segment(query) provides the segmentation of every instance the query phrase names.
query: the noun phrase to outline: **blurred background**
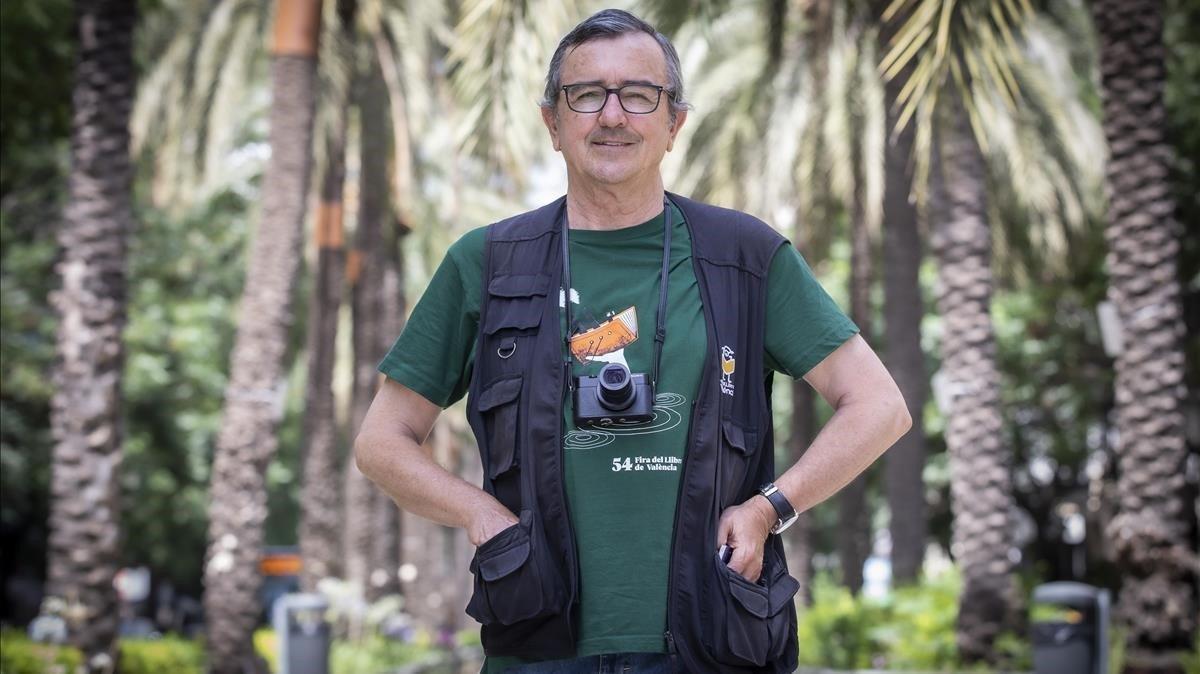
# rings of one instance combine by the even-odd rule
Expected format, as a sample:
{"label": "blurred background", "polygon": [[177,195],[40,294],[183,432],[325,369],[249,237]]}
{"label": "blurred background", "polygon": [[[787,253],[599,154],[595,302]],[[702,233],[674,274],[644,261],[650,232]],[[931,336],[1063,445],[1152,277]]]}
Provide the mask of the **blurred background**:
{"label": "blurred background", "polygon": [[[255,671],[280,665],[270,607],[288,591],[320,593],[335,672],[476,671],[479,627],[462,612],[471,589],[466,535],[402,514],[356,471],[348,449],[379,380],[375,369],[450,243],[470,229],[549,201],[565,191],[565,171],[545,135],[536,105],[556,41],[601,4],[583,0],[77,0],[9,1],[0,4],[0,485],[1,670],[48,671]],[[651,20],[676,43],[693,111],[664,167],[668,190],[761,216],[791,240],[892,370],[913,411],[914,429],[865,474],[786,533],[800,612],[801,662],[806,668],[1032,670],[1038,624],[1085,622],[1088,612],[1040,606],[1031,593],[1041,583],[1076,580],[1112,594],[1109,671],[1198,671],[1200,417],[1200,5],[1193,1],[877,0],[649,0],[616,4]],[[793,463],[831,412],[804,383],[776,382],[774,398],[777,463]],[[441,464],[479,484],[481,464],[460,403],[442,415],[428,443]]]}

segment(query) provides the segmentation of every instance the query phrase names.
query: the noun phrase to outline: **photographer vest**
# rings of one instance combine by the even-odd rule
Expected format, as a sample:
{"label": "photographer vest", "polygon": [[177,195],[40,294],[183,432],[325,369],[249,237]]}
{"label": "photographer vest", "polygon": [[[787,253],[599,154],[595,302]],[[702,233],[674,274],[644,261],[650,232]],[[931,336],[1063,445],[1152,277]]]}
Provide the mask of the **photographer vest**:
{"label": "photographer vest", "polygon": [[[718,518],[725,508],[744,502],[775,475],[770,400],[771,374],[763,362],[767,275],[773,256],[786,239],[754,217],[667,194],[684,215],[691,239],[693,264],[703,306],[708,345],[693,409],[680,480],[668,577],[666,647],[677,672],[792,672],[797,664],[797,626],[793,597],[800,584],[788,575],[780,537],[768,536],[761,581],[751,584],[716,558]],[[483,488],[519,517],[519,522],[480,545],[471,563],[475,587],[466,612],[482,624],[482,641],[486,654],[545,660],[574,657],[578,626],[579,568],[563,477],[563,410],[571,374],[564,360],[561,316],[562,250],[559,231],[565,197],[543,207],[496,223],[488,228],[475,362],[468,391],[468,419],[477,440],[484,469]]]}

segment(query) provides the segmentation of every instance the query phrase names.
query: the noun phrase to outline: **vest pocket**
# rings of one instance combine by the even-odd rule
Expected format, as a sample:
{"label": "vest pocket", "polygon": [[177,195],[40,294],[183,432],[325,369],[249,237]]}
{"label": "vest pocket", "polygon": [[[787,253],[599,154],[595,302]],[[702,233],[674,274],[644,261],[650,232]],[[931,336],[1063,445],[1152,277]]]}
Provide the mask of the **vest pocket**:
{"label": "vest pocket", "polygon": [[474,575],[474,592],[466,608],[467,614],[484,625],[496,624],[511,625],[520,621],[556,614],[562,611],[565,595],[559,573],[550,558],[537,522],[531,510],[522,510],[519,522],[500,532],[479,546],[469,568]]}
{"label": "vest pocket", "polygon": [[725,664],[738,667],[761,667],[782,657],[794,629],[790,611],[786,610],[799,587],[799,582],[788,575],[781,561],[776,559],[774,551],[769,546],[765,552],[763,572],[758,582],[752,583],[730,568],[714,554],[715,570],[711,578],[713,586],[710,596],[713,608],[710,641],[713,658]]}
{"label": "vest pocket", "polygon": [[[721,422],[722,434],[722,454],[723,468],[721,478],[722,482],[720,495],[722,509],[734,502],[739,502],[745,498],[743,486],[751,461],[758,448],[758,434],[755,428],[748,427],[728,419]],[[751,485],[752,489],[758,485]]]}
{"label": "vest pocket", "polygon": [[488,385],[481,391],[478,407],[483,417],[486,431],[487,445],[486,449],[488,478],[495,480],[499,476],[519,464],[519,457],[516,448],[518,429],[518,416],[522,379],[520,375],[502,377]]}

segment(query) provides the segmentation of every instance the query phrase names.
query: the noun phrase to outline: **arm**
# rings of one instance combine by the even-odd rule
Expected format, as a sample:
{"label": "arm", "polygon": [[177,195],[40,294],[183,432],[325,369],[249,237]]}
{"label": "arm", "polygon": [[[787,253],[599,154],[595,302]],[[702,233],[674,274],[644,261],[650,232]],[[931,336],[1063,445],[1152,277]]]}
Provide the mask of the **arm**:
{"label": "arm", "polygon": [[444,525],[465,528],[472,544],[478,546],[503,529],[518,522],[517,518],[492,496],[443,468],[433,460],[432,453],[423,446],[440,411],[436,404],[388,377],[376,395],[365,417],[354,446],[356,465],[361,472],[389,495],[400,508]]}
{"label": "arm", "polygon": [[[854,335],[811,370],[803,377],[836,411],[801,458],[774,481],[797,512],[804,512],[833,495],[864,470],[911,427],[911,420],[898,387],[875,353],[860,336]],[[764,497],[756,494],[744,503],[728,508],[722,515],[718,533],[718,543],[728,543],[735,550],[729,566],[748,579],[756,580],[761,572],[765,539],[777,518],[774,509]]]}

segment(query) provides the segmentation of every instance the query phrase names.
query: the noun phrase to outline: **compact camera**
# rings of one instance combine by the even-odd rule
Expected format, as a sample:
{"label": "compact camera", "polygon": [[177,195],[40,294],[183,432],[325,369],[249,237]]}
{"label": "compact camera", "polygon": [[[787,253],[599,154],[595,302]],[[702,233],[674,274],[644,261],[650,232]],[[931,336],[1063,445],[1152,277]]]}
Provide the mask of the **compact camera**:
{"label": "compact camera", "polygon": [[597,376],[578,376],[574,397],[574,412],[577,424],[581,425],[585,423],[606,426],[616,422],[631,423],[650,421],[654,416],[653,406],[654,396],[653,386],[642,373],[630,373],[628,367],[619,363],[610,363],[605,365]]}

